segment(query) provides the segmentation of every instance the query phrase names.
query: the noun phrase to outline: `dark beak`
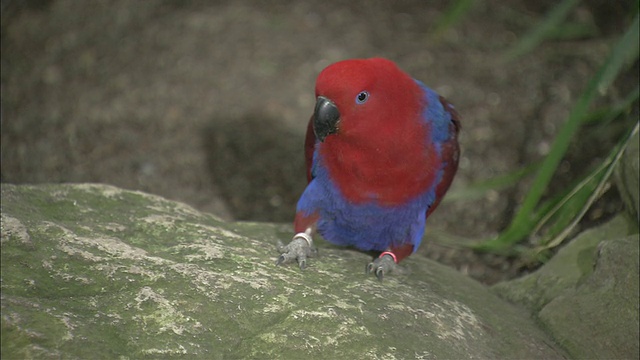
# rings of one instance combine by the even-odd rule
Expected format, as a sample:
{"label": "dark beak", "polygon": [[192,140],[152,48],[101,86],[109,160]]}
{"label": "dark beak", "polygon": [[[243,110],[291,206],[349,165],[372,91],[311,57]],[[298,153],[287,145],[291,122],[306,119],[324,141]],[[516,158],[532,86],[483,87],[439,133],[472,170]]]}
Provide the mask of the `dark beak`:
{"label": "dark beak", "polygon": [[337,125],[340,118],[340,114],[335,104],[329,99],[322,96],[318,96],[314,112],[314,116],[313,127],[316,138],[322,142],[329,135],[337,132]]}

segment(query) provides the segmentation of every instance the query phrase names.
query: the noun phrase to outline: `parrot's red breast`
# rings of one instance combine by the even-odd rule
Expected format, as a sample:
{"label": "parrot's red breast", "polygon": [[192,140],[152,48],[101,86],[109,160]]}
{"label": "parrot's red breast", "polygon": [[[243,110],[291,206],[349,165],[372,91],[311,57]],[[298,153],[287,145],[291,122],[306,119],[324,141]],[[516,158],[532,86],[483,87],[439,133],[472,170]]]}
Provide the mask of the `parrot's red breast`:
{"label": "parrot's red breast", "polygon": [[[343,61],[328,67],[318,76],[316,83],[316,96],[324,96],[333,100],[340,111],[339,129],[336,136],[329,136],[319,150],[324,163],[345,197],[354,202],[362,202],[373,199],[386,205],[400,204],[422,192],[434,183],[443,158],[433,150],[433,143],[427,142],[431,129],[421,116],[426,106],[424,92],[419,83],[400,70],[395,64],[385,59],[373,59]],[[312,178],[311,169],[316,140],[313,130],[313,116],[309,122],[305,144],[308,181]],[[457,169],[457,140],[450,142],[445,155],[453,169]],[[367,103],[359,104],[355,101],[356,97],[364,88],[369,93]],[[452,174],[446,177],[449,184],[453,178]],[[456,113],[454,126],[458,126]],[[453,132],[457,135],[457,127]]]}

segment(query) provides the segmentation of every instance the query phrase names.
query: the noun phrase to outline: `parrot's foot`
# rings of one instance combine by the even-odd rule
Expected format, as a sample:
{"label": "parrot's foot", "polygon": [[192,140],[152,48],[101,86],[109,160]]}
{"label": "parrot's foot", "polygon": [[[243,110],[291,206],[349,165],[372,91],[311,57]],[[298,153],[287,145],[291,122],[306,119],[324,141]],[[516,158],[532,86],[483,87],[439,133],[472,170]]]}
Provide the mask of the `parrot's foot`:
{"label": "parrot's foot", "polygon": [[383,252],[380,256],[366,266],[366,274],[374,273],[378,280],[382,281],[385,275],[394,271],[397,267],[394,254],[390,252]]}
{"label": "parrot's foot", "polygon": [[283,264],[296,259],[300,269],[305,270],[307,258],[313,257],[317,255],[318,251],[313,245],[313,241],[310,235],[304,232],[302,232],[295,235],[290,243],[286,246],[279,240],[277,246],[278,251],[282,253],[275,264],[277,265]]}

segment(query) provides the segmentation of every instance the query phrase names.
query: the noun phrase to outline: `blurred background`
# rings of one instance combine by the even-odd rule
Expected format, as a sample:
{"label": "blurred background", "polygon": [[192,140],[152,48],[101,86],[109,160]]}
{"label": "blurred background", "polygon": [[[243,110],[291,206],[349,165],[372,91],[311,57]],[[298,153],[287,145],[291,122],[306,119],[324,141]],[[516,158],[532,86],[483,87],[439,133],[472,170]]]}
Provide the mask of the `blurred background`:
{"label": "blurred background", "polygon": [[[477,184],[526,170],[548,155],[554,139],[579,96],[637,13],[638,1],[572,1],[560,25],[546,34],[545,39],[520,57],[511,52],[529,31],[548,17],[558,2],[525,0],[429,1],[304,1],[34,0],[28,1],[2,0],[2,108],[1,141],[2,183],[99,182],[161,195],[229,220],[292,222],[296,202],[306,183],[303,156],[304,132],[314,104],[314,79],[329,63],[348,58],[381,56],[388,58],[454,103],[462,117],[462,160],[450,195],[426,224],[436,241],[420,251],[488,283],[517,275],[524,269],[512,256],[476,253],[465,248],[437,244],[439,235],[477,240],[495,236],[507,226],[531,185],[531,176],[520,177],[506,186],[487,187],[470,197],[465,191]],[[559,165],[547,192],[565,188],[605,157],[624,131],[625,126],[592,126],[584,126]],[[638,84],[637,57],[595,105],[618,101]],[[623,206],[614,189],[603,194],[581,222],[585,226],[605,220]]]}

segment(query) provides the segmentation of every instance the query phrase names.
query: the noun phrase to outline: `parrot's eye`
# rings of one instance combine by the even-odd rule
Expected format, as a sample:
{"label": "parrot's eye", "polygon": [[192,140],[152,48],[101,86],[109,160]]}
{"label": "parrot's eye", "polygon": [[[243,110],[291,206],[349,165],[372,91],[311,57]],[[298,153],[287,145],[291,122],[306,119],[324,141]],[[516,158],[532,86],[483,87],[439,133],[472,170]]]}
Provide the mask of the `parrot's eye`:
{"label": "parrot's eye", "polygon": [[362,104],[366,102],[367,101],[369,97],[369,93],[367,91],[363,91],[359,93],[356,98],[356,103],[358,104]]}

